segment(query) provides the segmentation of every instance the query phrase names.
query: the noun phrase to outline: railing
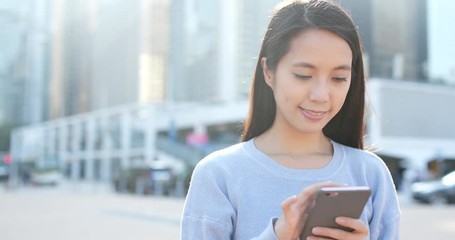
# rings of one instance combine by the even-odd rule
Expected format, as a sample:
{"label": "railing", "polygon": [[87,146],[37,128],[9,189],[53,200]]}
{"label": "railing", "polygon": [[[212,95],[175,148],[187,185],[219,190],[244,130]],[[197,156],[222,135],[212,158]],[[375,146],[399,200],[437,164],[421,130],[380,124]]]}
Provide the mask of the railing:
{"label": "railing", "polygon": [[157,150],[162,151],[172,156],[185,162],[186,165],[192,166],[196,165],[196,163],[208,154],[207,152],[176,141],[173,141],[165,137],[157,137],[156,144]]}

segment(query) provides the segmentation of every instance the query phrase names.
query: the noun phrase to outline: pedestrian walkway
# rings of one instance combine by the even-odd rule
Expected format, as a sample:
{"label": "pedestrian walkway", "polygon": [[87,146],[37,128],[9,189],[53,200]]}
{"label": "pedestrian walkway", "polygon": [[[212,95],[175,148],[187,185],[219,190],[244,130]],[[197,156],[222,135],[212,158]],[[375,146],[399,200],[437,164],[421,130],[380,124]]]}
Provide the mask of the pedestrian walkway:
{"label": "pedestrian walkway", "polygon": [[[185,198],[176,198],[149,196],[142,196],[130,194],[118,194],[113,191],[110,185],[102,183],[65,181],[55,187],[41,187],[27,186],[13,189],[0,187],[0,240],[22,240],[35,239],[58,240],[62,239],[69,240],[97,240],[101,239],[118,240],[130,239],[135,240],[170,240],[179,238],[180,230],[179,226]],[[436,206],[417,204],[413,202],[405,195],[400,192],[399,197],[402,213],[400,228],[401,239],[425,239],[452,240],[455,235],[455,205]]]}
{"label": "pedestrian walkway", "polygon": [[28,186],[6,190],[0,193],[0,224],[1,228],[0,235],[0,240],[22,240],[35,239],[58,240],[62,239],[69,240],[83,239],[88,240],[97,240],[101,239],[118,240],[130,239],[134,240],[165,239],[178,239],[180,220],[184,199],[148,196],[140,196],[129,194],[117,194],[111,190],[110,186],[105,184],[86,182],[63,182],[57,186],[44,186],[40,187]]}
{"label": "pedestrian walkway", "polygon": [[96,194],[116,194],[112,185],[104,182],[90,181],[79,181],[63,180],[59,183],[58,188],[59,188],[63,191],[68,191],[77,193]]}

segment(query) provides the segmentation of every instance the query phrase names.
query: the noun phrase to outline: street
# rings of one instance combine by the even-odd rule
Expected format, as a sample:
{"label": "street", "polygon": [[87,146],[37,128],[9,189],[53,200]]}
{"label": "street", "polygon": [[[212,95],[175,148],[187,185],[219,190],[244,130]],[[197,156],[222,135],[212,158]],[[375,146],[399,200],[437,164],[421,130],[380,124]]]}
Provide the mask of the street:
{"label": "street", "polygon": [[[126,195],[113,194],[108,186],[102,184],[72,183],[64,183],[56,187],[26,187],[15,189],[7,189],[0,185],[0,240],[21,240],[38,239],[55,240],[59,239],[71,240],[75,239],[94,240],[104,239],[115,240],[132,239],[136,240],[147,239],[179,239],[179,222],[184,200],[180,198],[175,198]],[[455,206],[430,206],[411,203],[403,197],[399,197],[402,201],[401,239],[428,239],[447,240],[455,238]]]}

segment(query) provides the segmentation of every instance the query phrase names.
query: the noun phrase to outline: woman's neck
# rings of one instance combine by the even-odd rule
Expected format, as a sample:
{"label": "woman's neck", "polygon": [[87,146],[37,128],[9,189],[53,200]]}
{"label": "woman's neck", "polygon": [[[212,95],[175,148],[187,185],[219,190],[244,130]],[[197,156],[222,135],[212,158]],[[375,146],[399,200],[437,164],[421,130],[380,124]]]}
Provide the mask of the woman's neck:
{"label": "woman's neck", "polygon": [[329,163],[333,154],[333,149],[329,139],[322,132],[312,133],[304,133],[296,131],[284,131],[277,127],[273,127],[255,139],[255,143],[256,147],[276,161],[288,167],[295,168],[320,168]]}
{"label": "woman's neck", "polygon": [[318,132],[310,133],[303,133],[296,130],[292,130],[282,129],[279,127],[274,125],[271,128],[261,135],[257,137],[257,142],[268,146],[281,152],[296,153],[324,153],[328,154],[332,152],[332,149],[330,141],[323,133],[322,131]]}

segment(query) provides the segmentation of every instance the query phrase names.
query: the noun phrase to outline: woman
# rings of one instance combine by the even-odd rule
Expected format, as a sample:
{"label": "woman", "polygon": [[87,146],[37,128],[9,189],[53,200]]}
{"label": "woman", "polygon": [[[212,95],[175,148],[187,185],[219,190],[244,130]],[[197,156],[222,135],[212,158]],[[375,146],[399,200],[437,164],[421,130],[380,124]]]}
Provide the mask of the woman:
{"label": "woman", "polygon": [[363,150],[364,106],[365,88],[361,47],[358,33],[350,17],[338,6],[327,1],[310,0],[289,2],[278,7],[272,17],[263,40],[252,85],[249,115],[246,121],[242,143],[211,154],[199,162],[194,171],[182,219],[181,239],[298,239],[308,212],[314,203],[315,194],[321,187],[345,185],[370,187],[372,194],[360,218],[354,219],[341,216],[336,219],[338,224],[355,230],[350,232],[332,228],[317,227],[313,229],[314,236],[307,239],[397,239],[400,213],[395,190],[390,174],[382,160],[372,153]]}

